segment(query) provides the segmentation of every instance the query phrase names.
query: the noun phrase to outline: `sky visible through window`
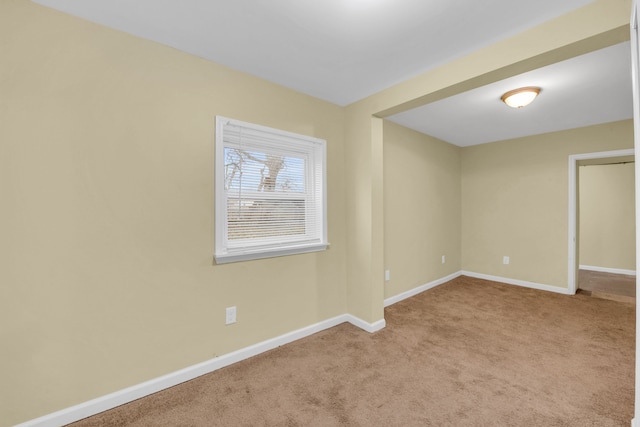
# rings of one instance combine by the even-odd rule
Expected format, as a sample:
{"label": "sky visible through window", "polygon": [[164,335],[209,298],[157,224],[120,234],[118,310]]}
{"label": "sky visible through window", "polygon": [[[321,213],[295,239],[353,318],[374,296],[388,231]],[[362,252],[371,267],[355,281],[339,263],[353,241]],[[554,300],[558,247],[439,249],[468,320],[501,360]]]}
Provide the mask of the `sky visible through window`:
{"label": "sky visible through window", "polygon": [[301,157],[275,155],[267,153],[226,147],[224,151],[225,159],[225,188],[231,193],[264,192],[287,193],[305,193],[305,159]]}

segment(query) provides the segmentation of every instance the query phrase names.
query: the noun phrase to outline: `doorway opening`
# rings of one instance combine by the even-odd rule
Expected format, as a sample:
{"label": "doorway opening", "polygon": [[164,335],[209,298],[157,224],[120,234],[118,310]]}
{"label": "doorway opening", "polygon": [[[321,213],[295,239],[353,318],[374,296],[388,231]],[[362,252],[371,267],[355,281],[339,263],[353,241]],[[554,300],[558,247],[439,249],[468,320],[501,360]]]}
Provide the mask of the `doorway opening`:
{"label": "doorway opening", "polygon": [[569,250],[568,257],[568,286],[570,294],[575,294],[578,288],[579,268],[580,267],[579,244],[580,235],[579,222],[579,205],[578,201],[579,187],[579,167],[585,165],[601,165],[634,160],[634,150],[632,149],[603,152],[579,154],[569,156],[569,219],[568,246]]}
{"label": "doorway opening", "polygon": [[635,285],[636,264],[635,259],[635,165],[634,155],[622,158],[582,161],[578,163],[578,256],[577,261],[579,268],[577,279],[577,292],[596,297],[630,303],[635,303],[636,290]]}

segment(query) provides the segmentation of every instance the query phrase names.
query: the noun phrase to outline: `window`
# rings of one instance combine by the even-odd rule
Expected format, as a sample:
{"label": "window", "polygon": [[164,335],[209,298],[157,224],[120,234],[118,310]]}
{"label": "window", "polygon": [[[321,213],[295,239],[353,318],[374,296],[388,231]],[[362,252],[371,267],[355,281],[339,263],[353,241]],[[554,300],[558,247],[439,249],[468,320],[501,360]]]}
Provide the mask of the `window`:
{"label": "window", "polygon": [[325,250],[327,245],[325,157],[327,143],[323,140],[238,121],[218,116],[216,120],[215,156],[215,258],[217,263],[224,263]]}

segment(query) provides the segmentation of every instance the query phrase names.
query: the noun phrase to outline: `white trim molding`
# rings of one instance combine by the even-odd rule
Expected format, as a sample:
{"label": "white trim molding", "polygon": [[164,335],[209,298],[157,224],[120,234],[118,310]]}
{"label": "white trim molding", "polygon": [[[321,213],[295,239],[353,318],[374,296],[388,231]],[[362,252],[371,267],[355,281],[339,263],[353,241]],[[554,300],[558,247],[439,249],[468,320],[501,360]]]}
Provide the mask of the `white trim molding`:
{"label": "white trim molding", "polygon": [[[633,0],[631,10],[630,27],[632,84],[633,98],[634,150],[636,158],[640,157],[640,56],[639,33],[638,17],[639,13],[638,8],[638,0]],[[635,364],[635,399],[634,418],[632,421],[632,427],[640,427],[640,316],[636,315],[636,341]],[[635,185],[636,247],[640,246],[640,209],[640,164],[636,162],[635,167]],[[640,252],[636,250],[636,269],[640,262]],[[640,294],[640,281],[636,280],[636,293]],[[636,301],[636,310],[639,307]]]}
{"label": "white trim molding", "polygon": [[384,328],[386,324],[384,318],[371,324],[350,314],[344,314],[282,335],[206,361],[130,387],[23,423],[19,424],[13,427],[59,427],[94,415],[185,382],[281,346],[322,331],[347,322],[370,333],[378,331]]}
{"label": "white trim molding", "polygon": [[467,271],[462,270],[439,279],[433,281],[402,293],[388,298],[384,300],[384,306],[387,307],[401,301],[443,284],[456,278],[461,276],[465,276],[482,279],[529,288],[557,293],[568,295],[572,295],[576,292],[571,292],[566,288],[515,279],[508,278]]}
{"label": "white trim molding", "polygon": [[609,273],[636,276],[636,270],[631,270],[614,268],[594,266],[584,265],[579,265],[579,269],[584,270],[592,271]]}
{"label": "white trim molding", "polygon": [[[216,115],[214,170],[214,228],[214,256],[216,264],[266,258],[326,250],[329,245],[327,230],[326,140],[232,119]],[[279,157],[282,165],[288,165],[290,185],[283,187],[273,177],[270,192],[264,188],[264,168],[269,166],[259,159],[262,155]],[[258,216],[243,214],[247,206],[260,207]]]}
{"label": "white trim molding", "polygon": [[394,296],[384,299],[384,308],[403,300],[411,297],[445,283],[458,277],[463,273],[459,271],[444,277],[430,282]]}
{"label": "white trim molding", "polygon": [[351,315],[346,315],[347,319],[346,321],[359,328],[365,331],[370,333],[374,333],[383,329],[386,325],[385,319],[379,320],[373,323],[368,323],[361,319]]}
{"label": "white trim molding", "polygon": [[563,288],[556,286],[514,279],[466,271],[462,271],[461,275],[482,279],[499,282],[529,288],[546,291],[568,295],[572,295],[576,293],[567,288]]}

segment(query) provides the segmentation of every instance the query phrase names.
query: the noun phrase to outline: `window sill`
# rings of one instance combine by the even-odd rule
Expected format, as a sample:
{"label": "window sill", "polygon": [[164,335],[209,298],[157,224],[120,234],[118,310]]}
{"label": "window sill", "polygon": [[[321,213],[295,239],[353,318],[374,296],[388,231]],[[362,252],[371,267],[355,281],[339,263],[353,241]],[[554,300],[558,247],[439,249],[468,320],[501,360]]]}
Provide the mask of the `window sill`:
{"label": "window sill", "polygon": [[294,247],[290,247],[277,249],[272,249],[260,251],[250,252],[245,251],[241,253],[229,253],[217,254],[214,256],[216,264],[223,264],[251,260],[278,257],[299,254],[323,251],[329,247],[329,243],[320,243],[322,244],[317,244]]}

